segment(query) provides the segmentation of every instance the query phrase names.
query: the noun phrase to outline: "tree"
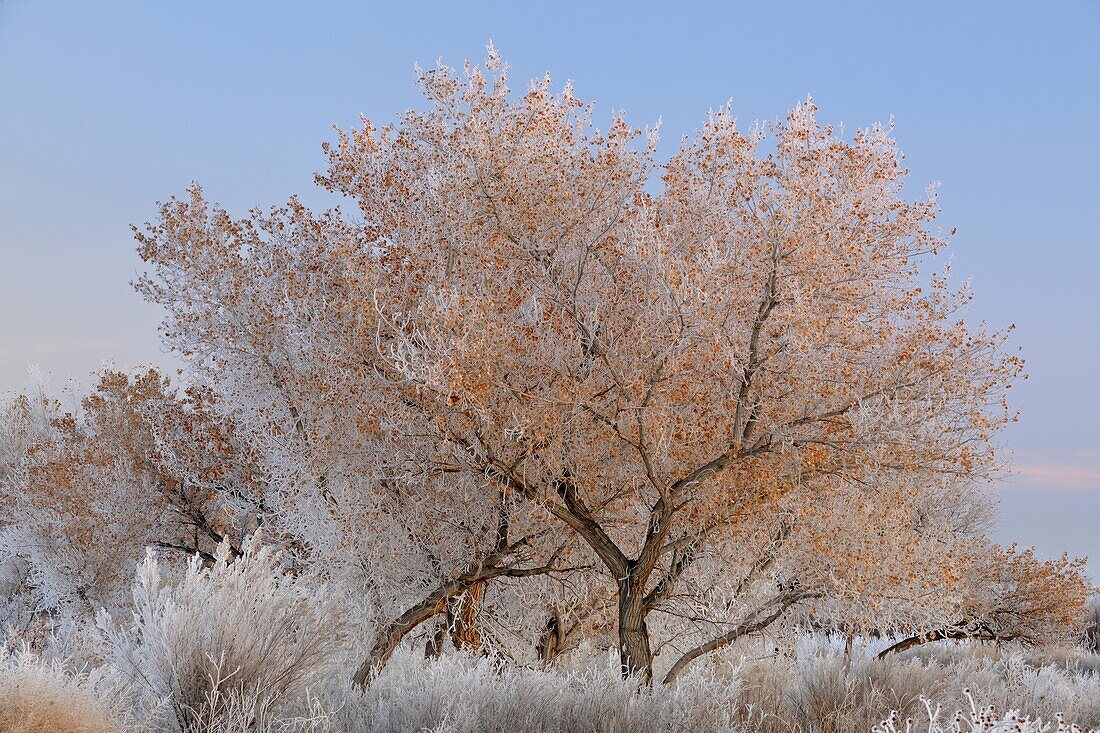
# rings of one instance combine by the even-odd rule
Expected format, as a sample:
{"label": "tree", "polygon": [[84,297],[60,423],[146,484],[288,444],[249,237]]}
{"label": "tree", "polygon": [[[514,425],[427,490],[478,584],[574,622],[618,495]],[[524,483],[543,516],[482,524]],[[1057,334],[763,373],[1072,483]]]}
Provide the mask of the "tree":
{"label": "tree", "polygon": [[965,571],[956,590],[959,598],[950,621],[903,638],[880,653],[880,658],[925,643],[947,639],[997,641],[1017,641],[1024,644],[1072,642],[1074,632],[1080,628],[1088,598],[1092,590],[1084,578],[1084,561],[1071,559],[1064,555],[1056,561],[1045,561],[1037,558],[1033,549],[1019,549],[1015,545],[1005,548],[980,540],[969,548],[964,565]]}
{"label": "tree", "polygon": [[100,374],[96,388],[80,399],[79,408],[68,413],[57,401],[41,396],[17,396],[5,418],[5,432],[19,439],[4,441],[12,449],[0,486],[0,556],[19,563],[23,570],[14,580],[33,589],[32,610],[60,615],[64,619],[90,619],[100,607],[117,608],[127,604],[131,568],[149,546],[213,560],[213,549],[223,542],[239,547],[241,537],[256,528],[257,514],[245,510],[263,491],[247,455],[211,412],[211,392],[195,386],[178,395],[155,369],[130,374],[108,369]]}
{"label": "tree", "polygon": [[[519,575],[596,562],[612,587],[623,674],[652,676],[651,615],[668,613],[668,599],[705,583],[691,574],[706,571],[742,602],[749,581],[769,589],[721,634],[684,651],[686,663],[809,602],[904,594],[924,572],[948,572],[945,549],[957,530],[918,518],[916,497],[938,489],[962,492],[997,469],[993,438],[1013,416],[1004,399],[1022,364],[1003,348],[1007,333],[968,327],[961,318],[970,292],[950,288],[946,272],[923,279],[921,264],[947,244],[933,229],[935,197],[908,202],[901,193],[906,172],[888,128],[874,126],[846,139],[818,121],[812,101],[802,102],[781,122],[740,133],[727,107],[714,113],[663,167],[655,164],[656,130],[643,134],[615,115],[602,133],[570,85],[554,96],[549,77],[535,82],[519,102],[510,100],[505,67],[491,48],[485,70],[434,68],[418,76],[430,110],[406,113],[399,126],[340,132],[320,184],[355,201],[363,223],[350,224],[337,211],[315,216],[298,203],[239,221],[207,205],[199,191],[162,207],[160,221],[139,233],[142,257],[155,269],[138,287],[168,310],[166,341],[192,361],[264,449],[282,492],[279,513],[314,547],[324,546],[318,527],[338,527],[349,558],[396,558],[405,575],[436,562],[443,580],[410,623],[494,573]],[[845,568],[844,583],[823,582],[816,567]],[[857,606],[865,622],[887,607],[884,601]],[[907,612],[922,612],[915,594]]]}
{"label": "tree", "polygon": [[303,565],[340,580],[355,591],[375,633],[359,677],[365,682],[407,635],[438,614],[449,613],[456,646],[481,644],[475,626],[488,581],[564,572],[563,541],[542,521],[525,516],[533,509],[479,471],[470,471],[465,448],[446,437],[465,416],[457,409],[435,415],[419,406],[421,389],[400,378],[390,354],[391,343],[371,309],[372,287],[386,272],[368,231],[348,224],[333,213],[316,216],[294,201],[285,207],[237,221],[206,204],[197,186],[186,200],[163,205],[159,223],[138,234],[143,258],[155,268],[138,286],[148,298],[166,307],[165,341],[190,362],[192,375],[217,391],[220,409],[258,458],[269,486],[270,517],[278,531],[296,540]]}

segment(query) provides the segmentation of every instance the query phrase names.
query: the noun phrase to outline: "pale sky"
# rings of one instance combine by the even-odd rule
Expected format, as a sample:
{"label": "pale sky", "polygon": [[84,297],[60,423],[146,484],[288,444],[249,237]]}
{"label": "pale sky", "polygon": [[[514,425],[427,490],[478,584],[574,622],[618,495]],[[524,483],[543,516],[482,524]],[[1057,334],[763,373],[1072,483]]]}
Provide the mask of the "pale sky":
{"label": "pale sky", "polygon": [[776,118],[810,93],[823,119],[854,128],[891,118],[910,167],[914,193],[939,180],[943,228],[958,227],[952,249],[955,276],[974,282],[973,318],[1018,326],[1014,341],[1027,361],[1030,379],[1013,390],[1023,418],[1005,437],[1019,473],[999,487],[1003,503],[998,539],[1036,545],[1047,556],[1065,551],[1093,556],[1093,575],[1100,575],[1100,338],[1100,285],[1100,2],[898,3],[516,3],[214,2],[0,0],[0,391],[24,386],[28,364],[38,364],[59,385],[71,376],[84,379],[107,358],[122,366],[150,363],[172,366],[156,340],[157,311],[141,302],[128,285],[141,268],[128,227],[153,217],[156,204],[198,180],[210,197],[237,213],[299,194],[307,204],[329,205],[311,181],[323,164],[319,143],[333,138],[331,124],[354,125],[360,112],[385,123],[419,101],[413,85],[413,63],[480,61],[490,38],[512,66],[513,89],[548,70],[602,110],[623,109],[637,126],[663,120],[664,155],[700,123],[707,109],[730,101],[743,123]]}

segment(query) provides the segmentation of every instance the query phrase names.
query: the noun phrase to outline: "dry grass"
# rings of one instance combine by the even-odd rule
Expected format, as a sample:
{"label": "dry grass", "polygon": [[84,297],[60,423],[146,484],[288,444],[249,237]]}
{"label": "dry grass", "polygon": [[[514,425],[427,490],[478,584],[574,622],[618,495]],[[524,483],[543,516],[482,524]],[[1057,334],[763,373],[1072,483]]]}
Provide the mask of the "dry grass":
{"label": "dry grass", "polygon": [[1084,729],[1100,727],[1100,676],[1065,665],[1031,666],[1045,657],[976,646],[936,646],[906,657],[881,660],[858,654],[849,660],[827,645],[804,644],[794,659],[743,663],[724,674],[690,673],[678,685],[641,689],[618,678],[613,660],[571,673],[530,669],[454,654],[427,661],[418,650],[401,650],[366,695],[348,686],[345,675],[335,668],[308,691],[301,688],[271,706],[262,686],[224,684],[216,669],[200,700],[189,702],[185,719],[153,715],[145,727],[132,725],[137,714],[109,701],[121,699],[89,676],[66,673],[60,665],[40,663],[26,653],[5,656],[0,677],[0,730],[4,733],[358,733],[505,733],[686,733],[843,733],[890,729],[882,723],[896,710],[897,730],[904,730],[904,720],[911,717],[925,731],[929,721],[921,696],[941,706],[946,721],[958,710],[973,714],[963,690],[970,687],[980,704],[992,706],[997,721],[1007,710],[1053,722],[1060,711]]}
{"label": "dry grass", "polygon": [[742,689],[738,709],[738,721],[744,730],[762,733],[847,733],[851,731],[868,731],[893,711],[897,711],[904,717],[917,715],[923,708],[921,696],[944,697],[949,678],[939,668],[926,666],[917,660],[905,662],[865,658],[848,661],[838,655],[814,654],[799,659],[789,667],[772,663],[745,665],[740,674]]}
{"label": "dry grass", "polygon": [[27,652],[0,653],[0,733],[506,733],[838,733],[892,731],[884,722],[891,716],[901,731],[907,718],[923,722],[918,729],[938,730],[923,699],[941,707],[947,721],[957,710],[976,715],[963,690],[996,712],[982,713],[993,726],[1008,711],[1053,722],[1059,712],[1083,729],[1100,729],[1100,657],[1081,649],[1023,649],[982,644],[932,644],[879,661],[872,647],[857,646],[849,657],[832,639],[802,635],[790,655],[740,662],[733,651],[692,670],[676,685],[645,688],[619,678],[616,658],[580,658],[574,671],[536,669],[453,653],[430,661],[417,649],[401,649],[366,694],[350,686],[349,648],[347,630],[338,604],[281,571],[278,554],[254,544],[231,563],[223,556],[209,568],[194,561],[177,583],[166,582],[152,557],[140,568],[132,617],[125,621],[101,617],[98,639],[113,659],[89,675],[69,672],[61,662],[45,663]]}
{"label": "dry grass", "polygon": [[723,733],[736,731],[734,711],[738,680],[690,675],[677,685],[639,689],[635,683],[622,680],[610,665],[580,673],[563,673],[498,665],[488,660],[451,655],[429,663],[420,654],[405,652],[394,658],[365,696],[345,689],[333,692],[324,704],[335,711],[328,722],[330,733],[401,733],[418,730],[433,733],[501,733],[506,732],[585,733]]}
{"label": "dry grass", "polygon": [[108,695],[96,687],[95,680],[85,675],[68,674],[57,664],[44,664],[24,650],[13,653],[0,649],[0,730],[4,733],[115,733],[124,729],[116,705],[102,701]]}

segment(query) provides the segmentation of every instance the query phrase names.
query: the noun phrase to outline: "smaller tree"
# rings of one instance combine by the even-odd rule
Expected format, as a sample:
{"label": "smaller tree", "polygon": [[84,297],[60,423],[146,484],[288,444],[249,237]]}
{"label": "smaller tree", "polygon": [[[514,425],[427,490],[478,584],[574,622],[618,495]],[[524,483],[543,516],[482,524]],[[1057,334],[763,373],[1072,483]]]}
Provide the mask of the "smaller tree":
{"label": "smaller tree", "polygon": [[226,540],[237,546],[243,533],[255,528],[258,515],[241,511],[262,501],[262,483],[227,427],[211,412],[211,392],[195,386],[178,395],[155,369],[129,374],[111,370],[101,372],[95,389],[81,399],[78,411],[64,412],[58,403],[44,398],[19,397],[8,415],[7,431],[21,439],[7,442],[13,453],[0,486],[0,555],[23,567],[21,582],[32,591],[34,610],[88,619],[101,607],[116,608],[127,603],[130,569],[149,546],[213,560],[213,549]]}
{"label": "smaller tree", "polygon": [[986,541],[975,541],[960,559],[963,571],[957,585],[949,589],[955,601],[951,620],[902,639],[881,652],[881,657],[933,641],[953,639],[960,640],[1015,641],[1028,645],[1051,643],[1072,643],[1085,617],[1087,600],[1093,590],[1086,580],[1083,559],[1070,559],[1066,554],[1057,560],[1045,561],[1037,557],[1033,548],[1021,549],[1015,545],[1005,548]]}

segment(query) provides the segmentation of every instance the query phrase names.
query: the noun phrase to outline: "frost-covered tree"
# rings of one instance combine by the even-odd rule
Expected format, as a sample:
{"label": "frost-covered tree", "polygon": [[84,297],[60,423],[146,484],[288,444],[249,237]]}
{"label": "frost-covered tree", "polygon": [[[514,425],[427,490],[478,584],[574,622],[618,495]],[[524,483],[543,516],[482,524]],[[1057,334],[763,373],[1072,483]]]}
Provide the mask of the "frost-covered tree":
{"label": "frost-covered tree", "polygon": [[[361,224],[335,213],[313,214],[298,203],[238,220],[207,204],[198,188],[162,207],[159,221],[138,233],[141,254],[152,270],[139,286],[147,298],[166,307],[165,339],[207,381],[262,459],[276,489],[280,529],[300,538],[314,558],[336,567],[391,619],[357,676],[362,683],[407,631],[457,599],[480,599],[487,580],[597,566],[583,577],[592,612],[572,615],[579,634],[610,626],[626,674],[652,675],[655,646],[675,651],[672,671],[799,608],[835,614],[849,624],[928,629],[956,614],[960,603],[943,588],[962,576],[984,499],[973,486],[999,469],[993,439],[1013,415],[1004,398],[1022,364],[1004,349],[1006,334],[963,322],[969,291],[950,287],[946,271],[924,278],[921,264],[948,245],[934,227],[935,193],[913,201],[902,195],[906,172],[888,127],[874,126],[848,137],[817,121],[813,102],[799,103],[784,121],[740,132],[728,109],[719,110],[661,167],[654,162],[657,131],[639,132],[618,115],[601,131],[569,85],[554,95],[549,77],[535,82],[519,101],[510,97],[504,65],[491,48],[485,70],[438,67],[418,75],[430,109],[406,114],[398,125],[340,133],[319,183],[354,200]],[[570,633],[551,612],[539,645],[549,650]],[[473,624],[476,607],[457,614]]]}
{"label": "frost-covered tree", "polygon": [[263,489],[246,455],[233,440],[230,430],[210,412],[211,393],[195,386],[179,394],[155,369],[129,374],[107,369],[73,412],[44,395],[15,397],[3,420],[5,463],[0,482],[0,557],[13,568],[7,584],[27,596],[26,611],[87,620],[102,607],[116,608],[127,603],[132,568],[149,546],[213,560],[213,549],[224,541],[235,542],[257,525],[256,501]]}
{"label": "frost-covered tree", "polygon": [[191,373],[217,390],[219,407],[262,463],[275,530],[295,539],[302,563],[316,572],[336,577],[356,591],[374,634],[368,670],[383,664],[400,641],[425,621],[445,612],[456,647],[477,648],[483,640],[475,623],[490,580],[560,573],[568,567],[559,549],[567,545],[546,522],[528,515],[542,512],[469,465],[465,448],[448,438],[455,429],[470,436],[459,408],[437,415],[418,404],[421,388],[396,373],[391,351],[398,345],[371,306],[372,290],[389,268],[367,230],[347,224],[335,214],[316,216],[297,203],[240,222],[208,207],[196,188],[189,199],[164,205],[159,223],[140,235],[142,255],[156,270],[139,285],[147,297],[166,306],[165,340],[191,363]]}
{"label": "frost-covered tree", "polygon": [[[0,511],[10,519],[16,499],[13,488],[16,482],[26,469],[33,446],[51,433],[51,422],[60,412],[59,404],[43,395],[40,385],[28,393],[6,397],[0,407]],[[4,629],[23,628],[33,620],[33,607],[32,590],[26,582],[30,568],[25,557],[8,549],[0,553],[0,624]],[[6,523],[0,522],[0,532]]]}

